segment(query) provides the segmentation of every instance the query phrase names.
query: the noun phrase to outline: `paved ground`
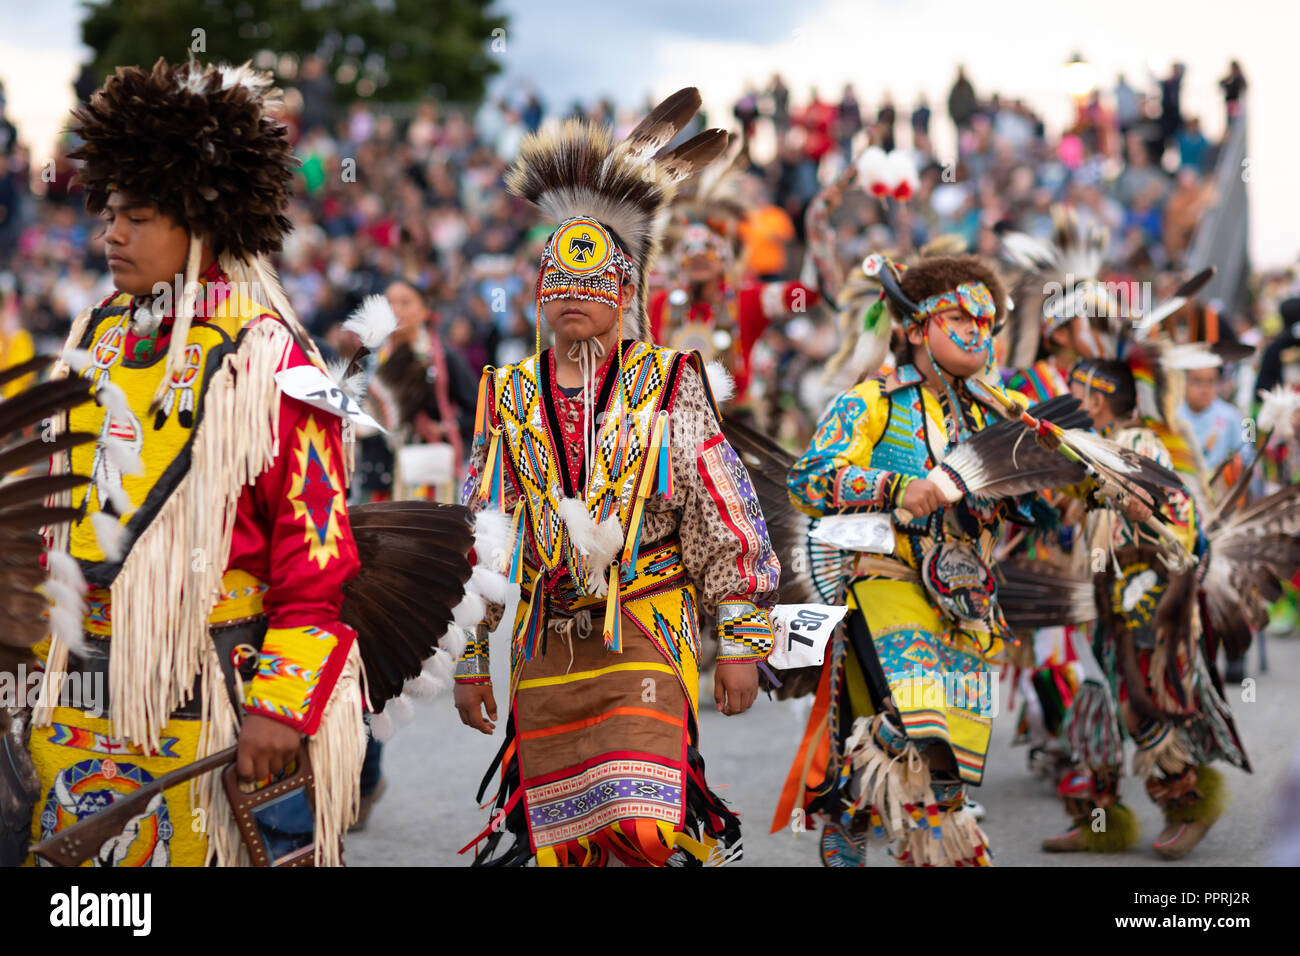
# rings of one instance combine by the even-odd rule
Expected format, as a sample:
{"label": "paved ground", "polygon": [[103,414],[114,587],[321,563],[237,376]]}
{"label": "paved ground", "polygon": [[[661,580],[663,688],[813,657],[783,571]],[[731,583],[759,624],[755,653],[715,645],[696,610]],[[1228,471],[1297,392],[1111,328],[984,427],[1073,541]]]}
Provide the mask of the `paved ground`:
{"label": "paved ground", "polygon": [[[1048,855],[1038,849],[1040,838],[1062,830],[1066,821],[1047,784],[1026,772],[1026,749],[1010,747],[1015,715],[1004,705],[995,726],[986,784],[972,792],[989,811],[984,826],[1000,866],[1106,866],[1257,865],[1269,863],[1270,819],[1283,772],[1300,745],[1300,703],[1294,694],[1300,676],[1300,640],[1269,642],[1270,672],[1256,677],[1253,702],[1243,702],[1240,688],[1229,699],[1257,771],[1252,775],[1225,768],[1234,797],[1233,807],[1186,862],[1173,864],[1162,861],[1148,848],[1160,828],[1160,817],[1137,779],[1125,778],[1125,796],[1141,817],[1144,842],[1124,856]],[[411,865],[465,866],[470,858],[456,852],[488,823],[488,813],[475,807],[474,791],[500,743],[502,730],[490,739],[461,725],[448,696],[418,704],[416,721],[400,730],[384,751],[384,770],[389,785],[366,830],[347,839],[347,862],[354,866]],[[702,748],[711,784],[741,813],[745,823],[745,865],[818,866],[814,833],[795,838],[788,828],[776,834],[767,833],[777,797],[802,732],[804,711],[799,702],[775,702],[761,699],[742,717],[723,718],[707,703],[701,719]],[[505,675],[504,635],[494,639],[494,674]],[[871,864],[892,866],[881,845],[873,843]]]}

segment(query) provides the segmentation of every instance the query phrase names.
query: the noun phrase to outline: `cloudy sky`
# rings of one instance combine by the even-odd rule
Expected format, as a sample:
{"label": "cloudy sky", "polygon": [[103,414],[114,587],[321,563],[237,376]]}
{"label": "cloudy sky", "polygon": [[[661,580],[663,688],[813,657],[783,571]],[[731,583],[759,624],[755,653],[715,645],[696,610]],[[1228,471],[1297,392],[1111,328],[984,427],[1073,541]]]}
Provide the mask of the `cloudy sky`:
{"label": "cloudy sky", "polygon": [[[888,92],[902,110],[924,91],[940,115],[958,63],[964,63],[976,89],[1027,99],[1059,130],[1070,114],[1063,67],[1076,50],[1095,67],[1099,83],[1109,88],[1120,71],[1136,84],[1180,58],[1188,66],[1182,99],[1185,114],[1201,116],[1208,136],[1219,136],[1224,114],[1217,84],[1231,58],[1241,59],[1250,85],[1250,180],[1253,197],[1252,252],[1258,265],[1282,264],[1300,257],[1300,194],[1291,179],[1300,147],[1297,101],[1300,83],[1293,46],[1300,33],[1300,5],[1289,0],[1235,0],[1230,5],[1206,0],[1089,0],[1069,6],[1032,0],[993,0],[980,4],[951,0],[663,0],[652,3],[600,3],[578,14],[569,3],[508,0],[498,5],[511,15],[498,90],[530,84],[555,109],[604,94],[626,104],[692,84],[701,88],[713,122],[725,126],[733,101],[747,83],[763,84],[778,71],[800,100],[812,85],[835,98],[848,81],[870,109]],[[47,154],[71,99],[69,86],[81,57],[78,0],[0,0],[0,70],[12,115],[39,156]],[[936,123],[940,149],[952,144],[947,120]]]}

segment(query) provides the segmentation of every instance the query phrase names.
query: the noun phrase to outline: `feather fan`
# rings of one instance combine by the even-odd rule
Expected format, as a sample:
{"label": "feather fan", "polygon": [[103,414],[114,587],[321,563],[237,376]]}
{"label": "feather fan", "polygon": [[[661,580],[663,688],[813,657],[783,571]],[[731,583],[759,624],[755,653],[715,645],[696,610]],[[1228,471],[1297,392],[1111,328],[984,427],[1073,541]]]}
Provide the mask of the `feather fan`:
{"label": "feather fan", "polygon": [[[766,522],[771,543],[780,560],[781,572],[777,604],[842,604],[845,577],[850,567],[851,555],[810,538],[814,519],[796,509],[790,501],[786,479],[795,458],[770,438],[740,421],[723,415],[723,433],[747,469]],[[789,699],[814,692],[821,668],[811,667],[777,672],[780,686],[774,689],[777,699]]]}
{"label": "feather fan", "polygon": [[[49,476],[45,463],[52,454],[96,440],[92,433],[65,433],[53,441],[45,441],[44,423],[92,400],[92,385],[88,380],[78,377],[43,382],[29,387],[0,404],[0,672],[19,663],[35,664],[30,649],[53,630],[73,648],[80,646],[83,582],[75,561],[59,555],[48,555],[49,579],[41,563],[48,556],[42,529],[50,530],[79,516],[75,509],[53,503],[54,497],[86,485],[88,477],[74,474]],[[54,356],[40,356],[0,372],[0,384],[43,371],[53,363]],[[30,467],[38,474],[15,474]]]}

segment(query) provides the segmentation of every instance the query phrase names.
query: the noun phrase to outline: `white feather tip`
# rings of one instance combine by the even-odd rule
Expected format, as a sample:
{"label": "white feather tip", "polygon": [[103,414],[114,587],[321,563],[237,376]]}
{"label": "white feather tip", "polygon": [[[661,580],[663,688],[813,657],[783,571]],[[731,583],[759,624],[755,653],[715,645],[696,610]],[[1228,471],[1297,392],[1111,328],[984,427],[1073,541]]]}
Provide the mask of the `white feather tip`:
{"label": "white feather tip", "polygon": [[705,369],[710,389],[717,404],[722,405],[734,397],[735,393],[735,385],[734,378],[718,360],[708,362]]}
{"label": "white feather tip", "polygon": [[379,347],[397,327],[398,320],[387,299],[383,295],[373,294],[365,298],[359,308],[355,310],[344,324],[344,329],[357,335],[365,347],[372,350]]}
{"label": "white feather tip", "polygon": [[61,354],[60,358],[74,373],[79,374],[87,368],[92,363],[92,356],[88,350],[78,349],[66,349]]}
{"label": "white feather tip", "polygon": [[138,454],[120,439],[107,434],[100,440],[110,466],[123,475],[139,476],[144,474],[144,467]]}
{"label": "white feather tip", "polygon": [[109,562],[118,562],[122,557],[125,535],[125,530],[117,518],[101,512],[94,512],[90,517],[98,546]]}

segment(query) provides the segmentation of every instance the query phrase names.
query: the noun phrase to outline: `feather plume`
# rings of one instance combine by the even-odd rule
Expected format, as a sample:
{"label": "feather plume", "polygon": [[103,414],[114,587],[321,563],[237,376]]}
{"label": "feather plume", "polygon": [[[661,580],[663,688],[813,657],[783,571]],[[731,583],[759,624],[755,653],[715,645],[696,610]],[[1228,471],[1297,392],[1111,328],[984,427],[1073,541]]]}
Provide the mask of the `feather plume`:
{"label": "feather plume", "polygon": [[871,146],[864,151],[858,160],[859,178],[864,188],[871,194],[878,197],[884,197],[892,192],[890,181],[890,169],[887,155],[884,150],[877,146]]}
{"label": "feather plume", "polygon": [[82,105],[73,110],[73,126],[80,143],[69,155],[82,163],[76,179],[84,187],[87,211],[98,215],[113,190],[152,198],[161,209],[236,259],[277,252],[291,225],[284,213],[287,208],[296,163],[286,125],[274,114],[278,101],[269,74],[256,74],[247,66],[220,66],[189,63],[171,65],[161,58],[149,69],[122,66]]}
{"label": "feather plume", "polygon": [[478,625],[486,611],[481,595],[466,593],[472,574],[469,553],[475,546],[475,530],[466,508],[425,501],[396,501],[361,505],[348,509],[361,564],[359,574],[344,585],[341,619],[357,631],[372,711],[382,707],[384,701],[400,694],[407,681],[417,678],[429,659],[451,656],[437,649],[450,630]]}
{"label": "feather plume", "polygon": [[392,719],[387,713],[372,713],[369,720],[370,732],[372,737],[376,742],[383,743],[390,741],[395,731],[395,727]]}
{"label": "feather plume", "polygon": [[1011,628],[1024,629],[1071,624],[1082,624],[1097,619],[1095,585],[1091,575],[1073,573],[1069,568],[1048,562],[1019,558],[999,563],[998,605]]}
{"label": "feather plume", "polygon": [[449,653],[438,653],[426,662],[423,673],[436,683],[439,693],[450,690],[454,683],[454,660]]}
{"label": "feather plume", "polygon": [[[1018,420],[1005,419],[993,423],[957,445],[931,473],[930,477],[943,491],[948,501],[956,502],[968,494],[986,498],[1012,497],[1029,492],[1069,486],[1086,478],[1085,468],[1059,453],[1055,447],[1042,445],[1028,428]],[[1081,408],[1080,400],[1069,396],[1059,396],[1033,407],[1029,414],[1067,429],[1089,428],[1092,420]]]}
{"label": "feather plume", "polygon": [[101,445],[111,467],[124,475],[140,476],[144,474],[144,467],[139,455],[120,439],[110,435],[106,435],[101,440]]}
{"label": "feather plume", "polygon": [[726,133],[708,130],[677,148],[661,152],[685,127],[699,107],[699,91],[689,87],[670,96],[653,109],[621,143],[615,143],[609,129],[570,120],[556,131],[530,135],[522,141],[517,159],[505,176],[508,190],[538,207],[554,225],[578,216],[592,217],[612,230],[637,267],[634,303],[624,310],[624,324],[638,337],[649,327],[645,310],[649,295],[649,273],[662,236],[665,209],[670,204],[681,181],[718,156],[726,148]]}
{"label": "feather plume", "polygon": [[1134,332],[1138,338],[1142,338],[1151,329],[1180,309],[1208,284],[1215,274],[1215,266],[1207,266],[1179,286],[1171,297],[1157,305],[1147,314],[1138,319],[1134,324]]}
{"label": "feather plume", "polygon": [[[68,505],[71,493],[89,480],[80,474],[45,474],[44,461],[76,446],[96,440],[91,433],[61,433],[48,442],[45,422],[59,419],[91,398],[89,380],[57,378],[30,386],[9,399],[0,399],[0,492],[0,621],[0,673],[19,661],[35,662],[28,650],[51,632],[72,648],[81,648],[85,587],[79,564],[63,551],[47,552],[40,528],[56,533],[79,513]],[[41,371],[53,363],[53,356],[39,356],[0,372],[0,381],[7,383]],[[11,474],[40,462],[40,473],[13,479]],[[48,558],[48,578],[40,563],[42,556]]]}
{"label": "feather plume", "polygon": [[508,603],[511,590],[514,586],[504,575],[491,569],[486,564],[480,564],[474,567],[471,577],[470,588],[476,591],[484,600],[494,604],[503,605]]}
{"label": "feather plume", "polygon": [[126,530],[117,519],[103,512],[94,512],[90,517],[98,546],[109,563],[115,563],[121,560],[124,550]]}
{"label": "feather plume", "polygon": [[385,295],[373,294],[364,298],[361,304],[344,323],[344,329],[357,335],[363,346],[373,351],[381,346],[397,327],[398,320]]}
{"label": "feather plume", "polygon": [[919,187],[919,177],[915,164],[907,153],[900,150],[895,150],[887,155],[886,166],[887,182],[890,187],[890,194],[899,201],[907,201],[913,197]]}
{"label": "feather plume", "polygon": [[69,367],[74,374],[81,374],[93,361],[91,354],[88,350],[80,349],[65,349],[60,355],[61,361]]}
{"label": "feather plume", "polygon": [[879,372],[888,354],[892,324],[889,311],[884,308],[880,295],[880,285],[858,268],[850,272],[841,288],[836,318],[841,344],[828,363],[823,378],[830,391],[837,395]]}
{"label": "feather plume", "polygon": [[403,695],[417,699],[433,697],[439,693],[440,689],[437,682],[429,675],[422,671],[420,674],[406,682],[403,689]]}
{"label": "feather plume", "polygon": [[473,628],[484,619],[486,612],[486,604],[481,596],[467,592],[460,603],[452,608],[452,619],[456,626],[462,628]]}
{"label": "feather plume", "polygon": [[515,544],[513,521],[511,516],[500,510],[485,510],[477,513],[474,520],[474,548],[478,561],[487,567],[503,574],[508,571]]}
{"label": "feather plume", "polygon": [[575,498],[564,498],[560,504],[560,515],[565,524],[571,540],[581,553],[589,558],[594,577],[599,580],[604,578],[604,572],[610,565],[625,543],[625,533],[616,515],[610,515],[597,526],[582,500]]}
{"label": "feather plume", "polygon": [[410,723],[414,717],[414,709],[408,698],[403,693],[389,700],[384,713],[389,713],[395,723],[399,726]]}
{"label": "feather plume", "polygon": [[335,359],[327,362],[327,376],[346,394],[359,404],[364,401],[366,390],[366,377],[364,372],[359,369],[353,371],[354,361]]}
{"label": "feather plume", "polygon": [[454,626],[448,629],[446,634],[438,642],[439,652],[453,660],[457,660],[463,654],[468,641],[467,635],[472,633],[473,629]]}
{"label": "feather plume", "polygon": [[705,370],[708,383],[716,403],[721,406],[735,396],[735,383],[732,376],[720,361],[714,360],[707,363]]}
{"label": "feather plume", "polygon": [[52,579],[77,590],[83,594],[86,587],[79,563],[66,552],[58,551],[50,551],[47,557],[47,565]]}
{"label": "feather plume", "polygon": [[106,379],[95,389],[95,396],[100,405],[104,407],[108,415],[121,419],[129,419],[130,413],[129,405],[125,394],[119,386]]}
{"label": "feather plume", "polygon": [[1273,389],[1257,393],[1262,403],[1256,420],[1260,431],[1266,434],[1275,434],[1280,441],[1289,441],[1295,436],[1291,417],[1300,406],[1300,392],[1296,392],[1282,385],[1277,385]]}

